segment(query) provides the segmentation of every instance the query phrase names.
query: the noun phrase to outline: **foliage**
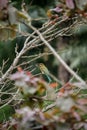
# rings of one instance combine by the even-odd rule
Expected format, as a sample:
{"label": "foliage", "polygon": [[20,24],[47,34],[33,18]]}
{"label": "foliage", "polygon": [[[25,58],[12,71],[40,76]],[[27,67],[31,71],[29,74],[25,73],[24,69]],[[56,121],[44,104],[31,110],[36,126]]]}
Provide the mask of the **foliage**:
{"label": "foliage", "polygon": [[[39,78],[33,76],[30,72],[24,71],[23,70],[19,68],[19,71],[9,77],[16,82],[15,83],[14,85],[19,89],[19,93],[20,94],[16,95],[17,100],[18,98],[20,99],[21,97],[21,102],[20,102],[16,105],[19,106],[19,109],[16,109],[16,111],[15,115],[13,115],[9,121],[5,122],[5,125],[2,124],[1,127],[3,129],[9,129],[9,128],[17,130],[24,130],[30,129],[32,130],[37,129],[43,130],[41,129],[51,130],[49,129],[55,130],[59,129],[63,130],[64,129],[68,129],[68,130],[72,128],[76,130],[81,130],[82,128],[85,130],[87,129],[87,124],[86,120],[87,120],[86,114],[87,104],[87,99],[82,96],[82,92],[76,93],[75,86],[72,84],[67,83],[67,84],[58,90],[58,92],[55,91],[55,88],[53,88],[43,80]],[[46,96],[45,94],[46,92]]]}
{"label": "foliage", "polygon": [[[27,5],[31,3],[31,7],[26,6],[25,1],[20,1],[12,0],[17,2],[17,4],[12,3],[7,0],[0,0],[0,45],[1,47],[0,52],[4,53],[4,56],[2,53],[0,60],[1,60],[0,75],[0,124],[0,129],[3,130],[65,130],[87,130],[87,100],[86,96],[87,86],[86,82],[75,72],[74,73],[73,68],[77,70],[78,65],[82,68],[82,63],[85,67],[87,64],[86,57],[86,51],[87,49],[86,44],[80,41],[83,32],[81,32],[84,24],[86,27],[87,11],[87,0],[61,0],[54,2],[51,1],[49,10],[47,5],[44,5],[49,2],[44,0],[41,4],[37,1],[31,1],[26,0]],[[41,61],[43,56],[47,59],[48,55],[53,55],[56,59],[58,65],[59,61],[64,67],[73,77],[70,77],[70,80],[66,83],[64,83],[57,78],[52,74],[51,75],[52,69],[51,67],[51,73],[48,69]],[[59,54],[56,49],[53,48],[51,44],[53,40],[60,37],[65,37],[70,38],[70,42],[67,46],[68,46],[66,52]],[[70,64],[70,67],[64,62],[69,60]],[[74,35],[75,41],[78,44],[73,43],[73,39],[71,39]],[[43,6],[44,6],[47,13],[44,11]],[[49,62],[47,63],[51,66]],[[56,7],[53,6],[56,4]],[[86,75],[86,72],[83,73]],[[9,51],[12,50],[12,52]]]}

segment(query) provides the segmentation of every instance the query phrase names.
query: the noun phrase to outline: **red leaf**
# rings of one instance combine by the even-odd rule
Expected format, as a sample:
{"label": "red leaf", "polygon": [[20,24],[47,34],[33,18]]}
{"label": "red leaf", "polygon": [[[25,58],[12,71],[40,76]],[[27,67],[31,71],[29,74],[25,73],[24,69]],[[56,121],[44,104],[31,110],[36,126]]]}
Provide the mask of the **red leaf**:
{"label": "red leaf", "polygon": [[54,82],[55,83],[51,83],[50,85],[53,89],[54,88],[58,86],[58,83]]}

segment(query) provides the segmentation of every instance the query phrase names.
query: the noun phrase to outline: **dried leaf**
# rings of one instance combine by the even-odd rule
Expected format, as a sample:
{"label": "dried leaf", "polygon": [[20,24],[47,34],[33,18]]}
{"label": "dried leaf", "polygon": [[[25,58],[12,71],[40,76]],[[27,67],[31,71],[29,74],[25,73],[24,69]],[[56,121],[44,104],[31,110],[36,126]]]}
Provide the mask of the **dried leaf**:
{"label": "dried leaf", "polygon": [[0,40],[2,41],[13,40],[16,36],[17,32],[16,31],[14,28],[15,27],[7,26],[9,27],[6,26],[2,27],[4,26],[0,27]]}

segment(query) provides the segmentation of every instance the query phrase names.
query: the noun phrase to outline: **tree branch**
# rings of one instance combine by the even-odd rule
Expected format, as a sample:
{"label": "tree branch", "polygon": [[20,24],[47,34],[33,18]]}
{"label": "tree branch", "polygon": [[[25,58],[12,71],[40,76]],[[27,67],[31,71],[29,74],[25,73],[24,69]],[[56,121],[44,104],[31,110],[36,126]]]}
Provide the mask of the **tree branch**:
{"label": "tree branch", "polygon": [[30,27],[38,34],[40,38],[44,43],[50,50],[59,61],[66,69],[69,73],[73,76],[80,82],[85,85],[86,89],[87,87],[87,86],[84,80],[71,69],[60,56],[54,49],[44,38],[40,32],[34,27],[31,25],[28,26]]}

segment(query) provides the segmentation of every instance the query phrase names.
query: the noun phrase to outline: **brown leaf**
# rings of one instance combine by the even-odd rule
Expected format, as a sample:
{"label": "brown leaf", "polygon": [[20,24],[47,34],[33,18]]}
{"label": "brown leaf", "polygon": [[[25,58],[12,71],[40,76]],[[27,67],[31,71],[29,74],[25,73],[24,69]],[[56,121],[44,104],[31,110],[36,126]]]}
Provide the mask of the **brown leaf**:
{"label": "brown leaf", "polygon": [[0,40],[2,41],[13,40],[16,36],[16,30],[12,27],[8,26],[10,27],[5,26],[4,27],[0,27]]}

